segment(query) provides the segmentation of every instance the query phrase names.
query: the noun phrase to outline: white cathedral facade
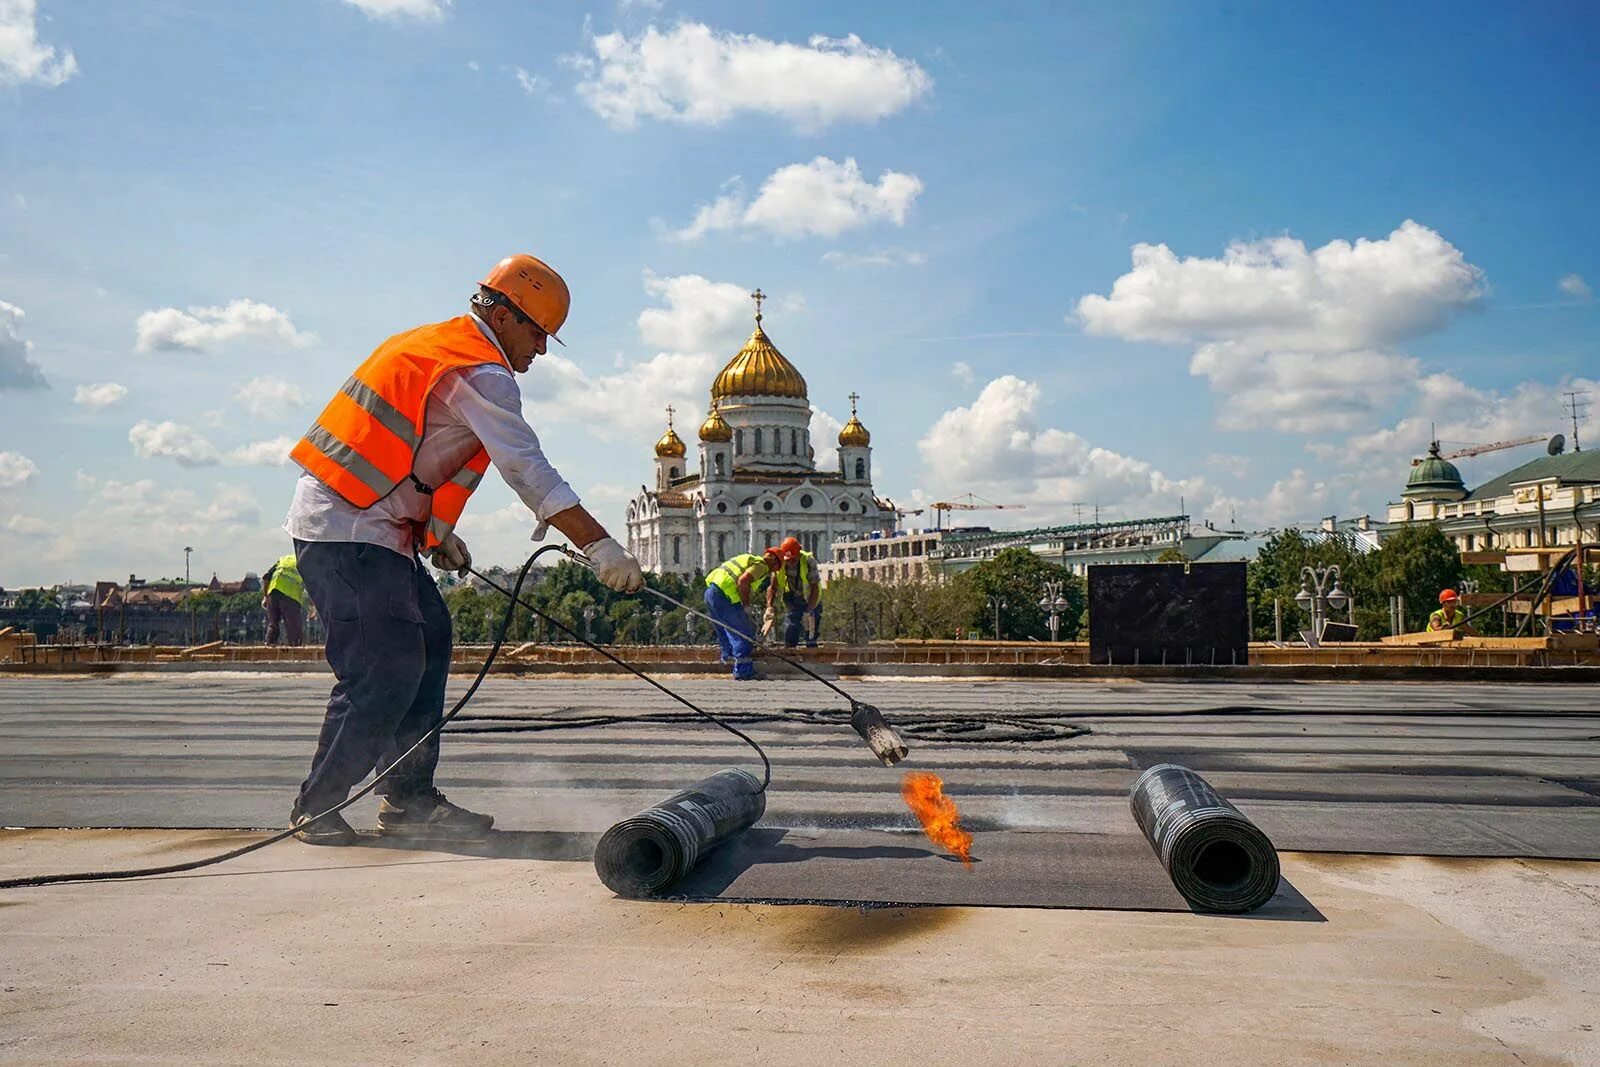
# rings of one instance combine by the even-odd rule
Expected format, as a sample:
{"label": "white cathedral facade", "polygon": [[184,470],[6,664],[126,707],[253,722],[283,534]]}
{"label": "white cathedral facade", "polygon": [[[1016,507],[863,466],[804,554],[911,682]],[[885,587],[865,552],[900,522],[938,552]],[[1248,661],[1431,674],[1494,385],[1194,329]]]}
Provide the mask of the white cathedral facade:
{"label": "white cathedral facade", "polygon": [[821,561],[830,558],[832,541],[866,537],[873,531],[892,529],[894,515],[888,503],[877,500],[872,487],[870,435],[857,417],[853,393],[851,418],[838,435],[838,469],[817,470],[810,438],[811,413],[806,382],[794,365],[776,349],[762,328],[761,293],[757,289],[755,332],[713,381],[710,413],[699,430],[698,469],[689,470],[686,445],[673,429],[669,407],[667,432],[655,443],[655,487],[642,487],[627,509],[627,546],[648,572],[682,574],[705,573],[733,555],[761,551],[793,535]]}

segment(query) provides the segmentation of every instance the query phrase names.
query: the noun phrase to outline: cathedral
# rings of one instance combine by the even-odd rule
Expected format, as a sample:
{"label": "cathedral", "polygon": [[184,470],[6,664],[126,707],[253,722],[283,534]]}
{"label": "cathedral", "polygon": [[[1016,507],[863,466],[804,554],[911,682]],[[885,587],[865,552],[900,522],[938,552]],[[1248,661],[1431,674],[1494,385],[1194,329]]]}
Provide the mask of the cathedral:
{"label": "cathedral", "polygon": [[674,430],[670,406],[666,431],[655,444],[655,486],[642,488],[627,509],[627,546],[648,572],[686,574],[708,571],[735,554],[761,551],[793,535],[820,560],[828,560],[833,540],[858,539],[893,526],[892,506],[875,498],[872,485],[870,435],[856,415],[856,394],[851,394],[851,416],[838,435],[838,469],[817,470],[810,438],[811,409],[805,380],[796,367],[777,349],[762,328],[761,290],[751,294],[756,303],[755,330],[710,386],[710,414],[699,429],[698,470],[689,470],[686,445]]}

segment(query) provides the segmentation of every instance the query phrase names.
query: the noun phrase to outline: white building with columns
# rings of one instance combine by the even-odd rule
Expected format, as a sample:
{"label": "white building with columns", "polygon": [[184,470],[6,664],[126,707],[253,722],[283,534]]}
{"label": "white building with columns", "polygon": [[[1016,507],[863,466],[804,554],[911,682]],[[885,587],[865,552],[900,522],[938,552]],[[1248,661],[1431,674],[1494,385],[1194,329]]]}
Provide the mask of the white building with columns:
{"label": "white building with columns", "polygon": [[700,428],[696,469],[689,468],[686,445],[675,431],[669,406],[667,430],[656,443],[654,487],[642,487],[627,509],[627,545],[648,572],[686,574],[708,571],[733,555],[761,551],[792,535],[821,560],[829,560],[834,540],[853,540],[894,526],[891,505],[876,498],[872,485],[870,434],[856,416],[856,394],[851,394],[851,418],[838,435],[838,468],[817,470],[810,435],[811,411],[805,379],[763,332],[760,304],[765,295],[756,290],[756,329],[711,385],[711,412]]}

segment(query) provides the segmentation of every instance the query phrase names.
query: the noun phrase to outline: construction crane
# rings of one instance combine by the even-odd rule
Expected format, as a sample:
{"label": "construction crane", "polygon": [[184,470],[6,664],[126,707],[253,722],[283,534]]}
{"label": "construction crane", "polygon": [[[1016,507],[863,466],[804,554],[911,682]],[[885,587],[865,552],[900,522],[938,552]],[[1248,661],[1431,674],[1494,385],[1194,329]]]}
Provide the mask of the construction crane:
{"label": "construction crane", "polygon": [[[1547,441],[1547,435],[1539,434],[1509,440],[1477,445],[1472,445],[1445,453],[1440,453],[1440,444],[1438,440],[1432,441],[1428,456],[1448,460],[1471,457],[1491,452]],[[1561,449],[1563,442],[1558,443],[1559,434],[1554,438],[1549,438],[1549,452],[1556,455]],[[1423,458],[1413,458],[1412,467],[1423,463]]]}
{"label": "construction crane", "polygon": [[944,501],[932,503],[931,509],[934,513],[934,529],[939,530],[944,528],[943,521],[950,511],[1003,510],[1017,510],[1026,509],[1024,504],[996,504],[985,501],[980,503],[981,499],[968,492],[965,496],[965,502],[955,501]]}

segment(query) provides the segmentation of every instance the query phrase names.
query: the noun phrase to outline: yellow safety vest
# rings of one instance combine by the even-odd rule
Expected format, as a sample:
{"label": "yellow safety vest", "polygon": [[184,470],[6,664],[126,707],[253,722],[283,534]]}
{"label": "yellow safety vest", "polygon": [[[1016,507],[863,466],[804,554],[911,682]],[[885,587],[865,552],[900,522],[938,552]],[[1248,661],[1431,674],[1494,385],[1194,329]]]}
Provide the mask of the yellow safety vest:
{"label": "yellow safety vest", "polygon": [[742,604],[738,589],[739,581],[747,571],[756,571],[751,588],[752,594],[761,591],[771,574],[762,557],[747,552],[731,558],[713,570],[706,578],[707,586],[721,589],[733,605]]}
{"label": "yellow safety vest", "polygon": [[295,554],[287,554],[279,559],[274,566],[273,572],[265,593],[279,592],[299,603],[304,603],[304,584],[297,567],[297,560]]}
{"label": "yellow safety vest", "polygon": [[[798,577],[796,593],[802,596],[808,595],[809,589],[814,579],[815,557],[810,552],[802,550],[798,560]],[[790,592],[788,584],[788,570],[785,566],[778,579],[779,583],[779,592],[785,594]]]}
{"label": "yellow safety vest", "polygon": [[1454,629],[1464,624],[1464,613],[1457,612],[1449,618],[1441,607],[1430,614],[1428,625],[1429,631],[1441,631]]}

